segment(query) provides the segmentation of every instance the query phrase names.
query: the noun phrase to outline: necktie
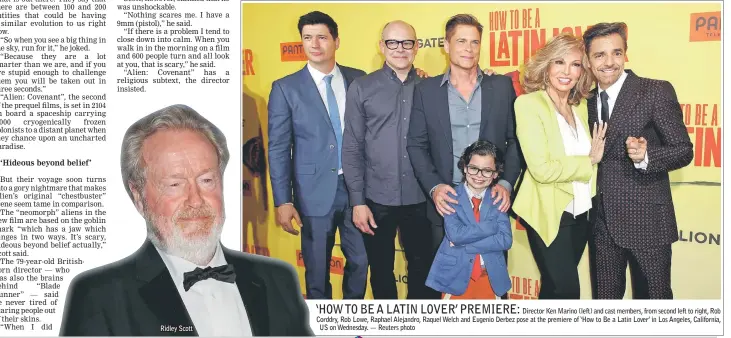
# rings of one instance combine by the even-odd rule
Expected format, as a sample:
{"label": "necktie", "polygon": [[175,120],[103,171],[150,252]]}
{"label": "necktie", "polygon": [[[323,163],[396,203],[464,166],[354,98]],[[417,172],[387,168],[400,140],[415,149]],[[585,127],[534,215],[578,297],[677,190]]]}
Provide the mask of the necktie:
{"label": "necktie", "polygon": [[327,103],[330,119],[335,133],[338,150],[337,154],[338,158],[338,169],[342,168],[341,167],[341,159],[342,139],[342,135],[341,124],[337,102],[331,83],[334,75],[326,75],[325,78],[327,99]]}
{"label": "necktie", "polygon": [[236,275],[233,266],[230,264],[214,267],[206,267],[204,270],[198,267],[193,271],[184,273],[184,278],[183,285],[186,292],[196,283],[203,280],[211,278],[224,282],[231,283],[235,282]]}
{"label": "necktie", "polygon": [[475,218],[476,221],[479,222],[480,213],[479,208],[482,200],[476,197],[472,197],[473,211]]}
{"label": "necktie", "polygon": [[[472,271],[471,276],[471,280],[477,281],[482,273],[482,265],[480,260],[480,256],[478,253],[475,257]],[[473,211],[475,218],[476,222],[480,222],[480,212],[479,208],[482,200],[476,197],[472,197]]]}
{"label": "necktie", "polygon": [[600,93],[601,103],[601,120],[606,123],[609,119],[609,110],[608,99],[608,95],[605,90]]}

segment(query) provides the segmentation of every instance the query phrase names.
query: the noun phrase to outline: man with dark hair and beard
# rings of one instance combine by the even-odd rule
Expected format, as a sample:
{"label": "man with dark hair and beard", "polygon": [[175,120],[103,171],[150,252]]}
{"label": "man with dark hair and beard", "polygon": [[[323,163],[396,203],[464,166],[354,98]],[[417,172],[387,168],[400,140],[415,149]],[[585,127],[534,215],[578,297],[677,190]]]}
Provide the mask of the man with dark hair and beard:
{"label": "man with dark hair and beard", "polygon": [[123,139],[121,161],[123,181],[128,194],[147,223],[147,239],[138,251],[125,259],[78,275],[70,285],[60,332],[61,336],[145,336],[168,335],[240,336],[295,336],[312,335],[308,322],[308,311],[300,292],[298,279],[292,267],[275,259],[233,251],[223,247],[220,242],[225,215],[223,203],[223,175],[229,156],[225,137],[217,127],[187,106],[177,105],[162,109],[139,120],[128,129]]}

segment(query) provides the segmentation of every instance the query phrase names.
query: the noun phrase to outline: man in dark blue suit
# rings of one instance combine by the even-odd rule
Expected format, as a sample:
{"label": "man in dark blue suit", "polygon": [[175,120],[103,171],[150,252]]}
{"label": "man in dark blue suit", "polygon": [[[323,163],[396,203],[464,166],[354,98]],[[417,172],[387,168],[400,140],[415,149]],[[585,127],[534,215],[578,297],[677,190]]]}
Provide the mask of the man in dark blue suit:
{"label": "man in dark blue suit", "polygon": [[293,219],[302,229],[301,243],[303,260],[305,265],[306,295],[307,299],[332,299],[332,289],[329,281],[330,259],[335,240],[335,231],[339,229],[342,249],[346,260],[343,284],[343,299],[362,299],[365,294],[368,264],[362,237],[352,222],[352,212],[342,172],[341,153],[345,104],[347,87],[355,78],[365,75],[364,71],[335,64],[335,51],[339,48],[338,26],[329,15],[317,11],[301,16],[298,25],[308,63],[304,68],[273,83],[268,105],[269,117],[269,164],[277,221],[284,230],[294,235],[300,234],[292,224]]}

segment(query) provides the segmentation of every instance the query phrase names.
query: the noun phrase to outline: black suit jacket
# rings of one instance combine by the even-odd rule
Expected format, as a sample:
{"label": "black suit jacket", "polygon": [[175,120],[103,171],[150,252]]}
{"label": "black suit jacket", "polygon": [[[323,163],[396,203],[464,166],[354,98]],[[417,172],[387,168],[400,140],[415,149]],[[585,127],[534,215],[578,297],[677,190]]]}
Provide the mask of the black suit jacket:
{"label": "black suit jacket", "polygon": [[[598,189],[602,205],[609,234],[619,246],[627,248],[638,248],[669,244],[678,240],[677,226],[670,187],[668,172],[688,165],[693,159],[693,149],[673,86],[669,82],[638,77],[630,70],[626,70],[628,74],[618,96],[608,122],[604,154],[599,166]],[[647,141],[648,166],[646,170],[636,169],[626,150],[626,139],[630,137],[644,137]],[[589,126],[598,121],[597,108],[597,88],[588,101]]]}
{"label": "black suit jacket", "polygon": [[[136,253],[120,261],[85,272],[74,278],[69,289],[59,336],[125,336],[198,335],[188,314],[184,304],[159,253],[148,240]],[[254,336],[313,336],[309,324],[309,313],[299,288],[299,283],[293,268],[283,262],[271,258],[223,249],[224,256],[227,262],[233,265],[236,273],[236,283],[242,298]],[[161,325],[193,327],[193,332],[162,332]]]}
{"label": "black suit jacket", "polygon": [[[448,97],[448,84],[440,85],[443,75],[439,75],[422,81],[415,87],[412,112],[407,141],[407,149],[417,179],[427,195],[429,220],[434,224],[443,224],[442,218],[438,213],[429,195],[429,191],[438,184],[451,184],[453,177],[453,146]],[[484,75],[481,82],[482,108],[481,112],[480,139],[489,141],[497,146],[504,164],[504,172],[501,178],[510,183],[515,191],[515,185],[520,173],[520,158],[515,130],[514,113],[513,105],[516,97],[511,78],[503,75]]]}

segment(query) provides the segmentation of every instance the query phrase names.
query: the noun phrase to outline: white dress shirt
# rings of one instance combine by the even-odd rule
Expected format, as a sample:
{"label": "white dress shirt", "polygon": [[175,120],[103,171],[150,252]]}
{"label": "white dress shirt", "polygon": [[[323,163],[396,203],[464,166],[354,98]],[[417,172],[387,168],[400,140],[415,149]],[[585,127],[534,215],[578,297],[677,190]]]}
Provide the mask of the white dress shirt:
{"label": "white dress shirt", "polygon": [[[559,128],[563,141],[566,156],[588,156],[591,150],[591,142],[584,129],[578,117],[572,107],[572,115],[576,129],[572,128],[563,116],[557,110],[556,112]],[[589,210],[592,206],[591,197],[591,181],[587,183],[578,181],[572,181],[574,198],[567,206],[564,210],[575,216],[579,215]]]}
{"label": "white dress shirt", "polygon": [[[331,84],[335,96],[339,112],[341,132],[342,135],[344,128],[344,119],[346,99],[345,81],[343,75],[336,64],[331,72],[327,74],[323,73],[311,66],[308,61],[307,67],[317,87],[323,102],[328,112],[328,116],[330,114],[327,97],[326,83],[324,78],[328,75],[334,75]],[[344,172],[340,169],[337,174],[341,175]]]}
{"label": "white dress shirt", "polygon": [[[621,75],[617,81],[605,90],[598,87],[597,98],[597,121],[602,122],[601,115],[601,98],[600,94],[605,91],[607,92],[608,98],[607,102],[609,107],[608,111],[608,115],[611,121],[611,116],[618,96],[621,89],[627,77],[627,73],[623,71],[622,75]],[[645,153],[645,157],[643,161],[639,163],[634,163],[636,169],[646,169],[648,164],[648,156],[646,151]]]}
{"label": "white dress shirt", "polygon": [[[219,281],[211,278],[197,282],[186,292],[183,286],[183,277],[185,272],[193,271],[196,267],[205,268],[205,266],[199,266],[184,259],[166,253],[160,249],[156,248],[168,270],[180,295],[197,332],[201,336],[224,336],[251,337],[252,333],[245,307],[236,284]],[[219,243],[215,254],[208,266],[216,267],[227,264]]]}

